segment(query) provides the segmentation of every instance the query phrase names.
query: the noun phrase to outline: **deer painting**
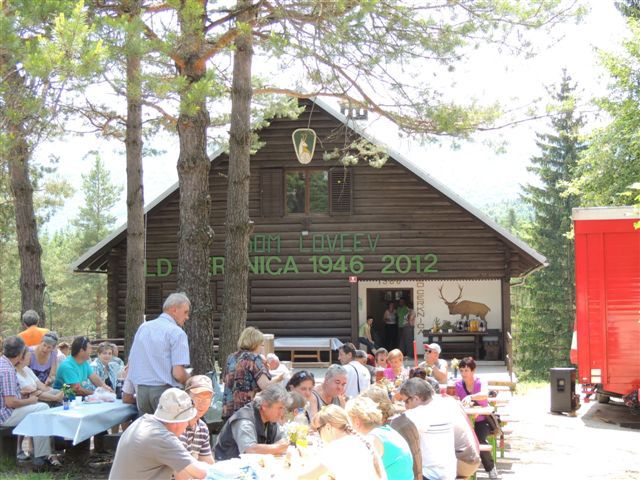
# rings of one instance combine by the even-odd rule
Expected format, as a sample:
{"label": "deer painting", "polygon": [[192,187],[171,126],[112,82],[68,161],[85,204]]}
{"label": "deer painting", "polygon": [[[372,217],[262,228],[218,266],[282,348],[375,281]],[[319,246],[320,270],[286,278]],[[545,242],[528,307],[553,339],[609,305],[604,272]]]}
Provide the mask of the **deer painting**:
{"label": "deer painting", "polygon": [[486,320],[486,316],[491,309],[485,304],[473,301],[465,300],[459,301],[462,296],[463,288],[458,284],[459,292],[458,297],[452,301],[447,300],[442,293],[443,285],[439,289],[440,298],[442,299],[449,309],[449,313],[454,315],[456,314],[461,315],[461,319],[464,318],[468,320],[470,316],[476,316],[483,320]]}

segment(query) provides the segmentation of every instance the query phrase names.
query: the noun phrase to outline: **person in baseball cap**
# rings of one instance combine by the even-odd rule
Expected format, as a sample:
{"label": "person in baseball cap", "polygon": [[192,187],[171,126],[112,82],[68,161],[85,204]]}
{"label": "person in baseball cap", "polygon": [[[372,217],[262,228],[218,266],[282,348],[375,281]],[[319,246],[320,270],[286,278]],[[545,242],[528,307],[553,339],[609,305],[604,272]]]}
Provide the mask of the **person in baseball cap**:
{"label": "person in baseball cap", "polygon": [[163,392],[153,415],[146,414],[136,420],[123,433],[118,445],[110,473],[109,479],[134,478],[138,480],[165,479],[169,480],[175,472],[176,478],[205,478],[207,471],[207,465],[199,461],[190,454],[178,438],[186,429],[189,424],[197,415],[197,410],[189,394],[177,388],[169,388]]}
{"label": "person in baseball cap", "polygon": [[210,378],[205,375],[196,375],[189,378],[185,384],[185,391],[190,397],[197,411],[195,418],[191,421],[186,429],[180,436],[180,440],[192,456],[200,461],[210,464],[214,463],[210,442],[210,436],[208,428],[202,418],[210,408],[214,394],[213,384]]}
{"label": "person in baseball cap", "polygon": [[448,365],[446,360],[438,358],[441,352],[441,346],[435,342],[430,344],[425,344],[424,357],[425,361],[418,365],[427,371],[428,375],[436,379],[439,383],[444,384],[447,382],[447,375]]}

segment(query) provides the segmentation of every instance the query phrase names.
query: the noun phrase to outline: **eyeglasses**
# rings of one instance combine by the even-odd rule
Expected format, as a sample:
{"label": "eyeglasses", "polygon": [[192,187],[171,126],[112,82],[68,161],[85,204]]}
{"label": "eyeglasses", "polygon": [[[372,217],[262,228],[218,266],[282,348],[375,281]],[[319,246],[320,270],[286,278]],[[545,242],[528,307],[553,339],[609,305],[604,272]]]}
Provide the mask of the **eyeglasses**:
{"label": "eyeglasses", "polygon": [[318,427],[317,430],[318,434],[320,434],[323,428],[324,428],[328,425],[330,424],[327,423],[323,425]]}
{"label": "eyeglasses", "polygon": [[432,353],[432,350],[425,350],[425,354],[429,354]]}

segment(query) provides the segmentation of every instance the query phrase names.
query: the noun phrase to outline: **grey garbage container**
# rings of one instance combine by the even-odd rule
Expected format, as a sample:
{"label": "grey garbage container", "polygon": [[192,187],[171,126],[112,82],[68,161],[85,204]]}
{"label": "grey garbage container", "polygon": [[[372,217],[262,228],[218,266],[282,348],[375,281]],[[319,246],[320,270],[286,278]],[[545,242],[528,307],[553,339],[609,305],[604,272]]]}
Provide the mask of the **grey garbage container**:
{"label": "grey garbage container", "polygon": [[550,368],[550,375],[551,397],[551,412],[573,412],[577,406],[574,401],[575,395],[576,373],[575,368]]}

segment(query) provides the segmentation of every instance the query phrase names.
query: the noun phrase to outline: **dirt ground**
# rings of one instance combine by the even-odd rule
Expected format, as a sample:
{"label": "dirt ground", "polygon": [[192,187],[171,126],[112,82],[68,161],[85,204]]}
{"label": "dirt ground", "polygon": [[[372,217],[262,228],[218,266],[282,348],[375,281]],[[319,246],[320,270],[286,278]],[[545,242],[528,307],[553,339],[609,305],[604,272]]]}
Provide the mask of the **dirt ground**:
{"label": "dirt ground", "polygon": [[[549,387],[532,389],[524,395],[514,395],[509,408],[512,417],[519,420],[510,424],[513,431],[507,438],[507,449],[504,459],[498,459],[498,468],[501,478],[522,480],[535,479],[616,479],[640,479],[640,416],[631,414],[628,408],[620,404],[599,404],[595,402],[581,405],[576,417],[549,413],[550,398]],[[478,474],[478,479],[487,477],[482,474]]]}

